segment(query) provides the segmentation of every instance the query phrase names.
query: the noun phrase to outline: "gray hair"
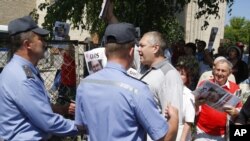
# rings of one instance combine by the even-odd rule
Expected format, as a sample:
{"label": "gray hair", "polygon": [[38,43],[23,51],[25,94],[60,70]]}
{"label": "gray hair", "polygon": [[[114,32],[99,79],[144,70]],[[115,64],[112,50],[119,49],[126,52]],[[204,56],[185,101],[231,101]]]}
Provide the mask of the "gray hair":
{"label": "gray hair", "polygon": [[158,45],[160,48],[157,54],[163,56],[164,56],[164,51],[167,47],[167,45],[166,41],[161,33],[157,31],[151,31],[146,33],[143,35],[149,37],[148,43],[151,45]]}
{"label": "gray hair", "polygon": [[215,61],[214,62],[215,65],[219,63],[226,63],[228,66],[230,73],[232,71],[233,65],[231,62],[226,59],[217,59],[219,60]]}
{"label": "gray hair", "polygon": [[228,60],[223,56],[217,56],[219,57],[215,58],[214,63],[215,64],[220,60]]}

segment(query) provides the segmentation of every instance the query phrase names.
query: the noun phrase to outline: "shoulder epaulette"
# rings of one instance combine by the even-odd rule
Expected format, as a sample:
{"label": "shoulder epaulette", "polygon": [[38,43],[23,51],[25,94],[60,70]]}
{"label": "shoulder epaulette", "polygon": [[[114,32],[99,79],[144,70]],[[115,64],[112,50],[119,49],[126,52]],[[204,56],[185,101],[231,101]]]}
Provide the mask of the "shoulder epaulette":
{"label": "shoulder epaulette", "polygon": [[27,65],[23,65],[23,69],[28,79],[29,78],[35,78],[30,67]]}

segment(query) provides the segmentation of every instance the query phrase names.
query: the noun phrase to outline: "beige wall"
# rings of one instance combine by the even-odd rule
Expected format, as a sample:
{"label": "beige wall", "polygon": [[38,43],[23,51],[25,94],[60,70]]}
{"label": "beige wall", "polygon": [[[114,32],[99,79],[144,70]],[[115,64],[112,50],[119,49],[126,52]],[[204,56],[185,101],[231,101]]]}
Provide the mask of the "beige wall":
{"label": "beige wall", "polygon": [[[16,18],[22,17],[29,14],[33,9],[38,7],[40,3],[45,2],[45,0],[0,0],[0,25],[7,25],[9,22],[10,21]],[[71,29],[69,35],[70,35],[72,40],[78,40],[83,41],[86,37],[90,37],[88,31],[80,29],[81,30],[75,30]],[[39,17],[38,23],[41,27],[41,25],[44,21],[44,17],[46,13],[46,11],[39,11],[38,9]]]}
{"label": "beige wall", "polygon": [[217,53],[217,49],[219,46],[220,39],[223,39],[224,37],[224,27],[226,11],[226,3],[221,3],[219,12],[220,18],[215,19],[214,16],[210,16],[209,20],[208,18],[209,25],[206,30],[201,30],[201,26],[203,25],[204,17],[199,18],[201,19],[194,19],[196,11],[198,11],[198,7],[195,3],[191,2],[185,8],[184,12],[181,13],[177,15],[178,18],[180,22],[183,26],[185,30],[185,41],[188,42],[195,42],[195,39],[198,39],[203,40],[208,44],[209,39],[212,26],[213,27],[218,27],[218,30],[213,47]]}
{"label": "beige wall", "polygon": [[[70,29],[69,35],[71,38],[71,40],[76,40],[83,41],[86,37],[90,37],[89,32],[80,28],[79,30],[72,29],[72,25]],[[38,11],[39,15],[39,19],[38,22],[40,25],[44,22],[44,18],[46,14],[46,11]],[[46,1],[44,0],[35,0],[37,1],[36,3],[36,7],[38,7],[40,3],[42,3]]]}
{"label": "beige wall", "polygon": [[36,0],[0,0],[0,24],[5,25],[7,25],[9,21],[13,20],[13,19],[27,15],[35,8],[36,4]]}

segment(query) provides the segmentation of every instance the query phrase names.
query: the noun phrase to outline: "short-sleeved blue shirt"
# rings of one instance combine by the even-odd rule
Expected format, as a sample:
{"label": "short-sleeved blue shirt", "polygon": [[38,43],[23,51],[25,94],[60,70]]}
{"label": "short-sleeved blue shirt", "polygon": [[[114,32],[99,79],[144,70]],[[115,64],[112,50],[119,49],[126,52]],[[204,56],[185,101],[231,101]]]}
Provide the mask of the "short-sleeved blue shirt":
{"label": "short-sleeved blue shirt", "polygon": [[160,114],[158,110],[152,94],[146,84],[127,75],[125,69],[119,64],[108,62],[105,68],[81,80],[77,90],[76,105],[76,124],[82,125],[86,125],[88,130],[91,141],[98,141],[102,140],[109,141],[143,141],[147,132],[153,139],[157,140],[163,137],[168,132],[168,125],[165,118]]}
{"label": "short-sleeved blue shirt", "polygon": [[49,98],[42,79],[41,78],[38,71],[31,62],[15,54],[12,59],[5,67],[0,75],[0,104],[1,102],[0,111],[0,138],[7,140],[36,140],[47,139],[51,134],[64,135],[74,135],[77,133],[77,129],[73,121],[65,119],[60,115],[53,113],[50,103]]}

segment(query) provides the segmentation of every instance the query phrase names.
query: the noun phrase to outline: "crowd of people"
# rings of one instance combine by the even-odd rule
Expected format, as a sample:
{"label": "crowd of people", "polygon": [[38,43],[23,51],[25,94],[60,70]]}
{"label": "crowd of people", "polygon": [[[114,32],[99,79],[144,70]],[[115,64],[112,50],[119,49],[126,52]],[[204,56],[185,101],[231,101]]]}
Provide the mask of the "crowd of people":
{"label": "crowd of people", "polygon": [[[50,32],[39,27],[30,16],[15,19],[8,24],[9,33],[14,54],[12,58],[4,68],[0,75],[0,140],[50,140],[54,136],[73,136],[87,134],[89,141],[110,141],[114,140],[135,141],[151,140],[168,141],[201,141],[205,140],[214,141],[224,141],[228,139],[228,124],[247,124],[250,113],[241,100],[235,107],[224,107],[224,111],[219,111],[207,105],[205,99],[197,99],[191,92],[199,87],[207,80],[218,85],[223,89],[233,95],[238,95],[240,89],[239,84],[248,80],[248,66],[242,59],[243,49],[237,46],[229,47],[226,52],[219,53],[215,56],[206,48],[206,42],[200,40],[195,43],[186,43],[183,39],[167,48],[167,42],[163,34],[157,31],[146,32],[139,40],[139,44],[136,44],[136,31],[134,25],[127,23],[119,23],[117,19],[113,14],[111,2],[107,16],[109,23],[104,33],[105,50],[107,61],[106,66],[91,65],[94,73],[84,78],[76,86],[76,80],[68,81],[65,76],[64,65],[61,74],[63,87],[69,87],[76,91],[75,101],[68,101],[69,104],[61,106],[52,104],[37,66],[38,61],[43,58],[46,49],[44,39]],[[128,75],[127,70],[132,67],[141,74],[138,79]],[[75,62],[70,61],[72,50],[64,53],[64,60],[73,63],[72,70],[76,69]],[[64,117],[65,113],[75,117],[70,119]],[[71,70],[70,74],[75,78],[76,73]],[[61,91],[61,96],[66,91]],[[97,60],[96,64],[101,64]]]}

